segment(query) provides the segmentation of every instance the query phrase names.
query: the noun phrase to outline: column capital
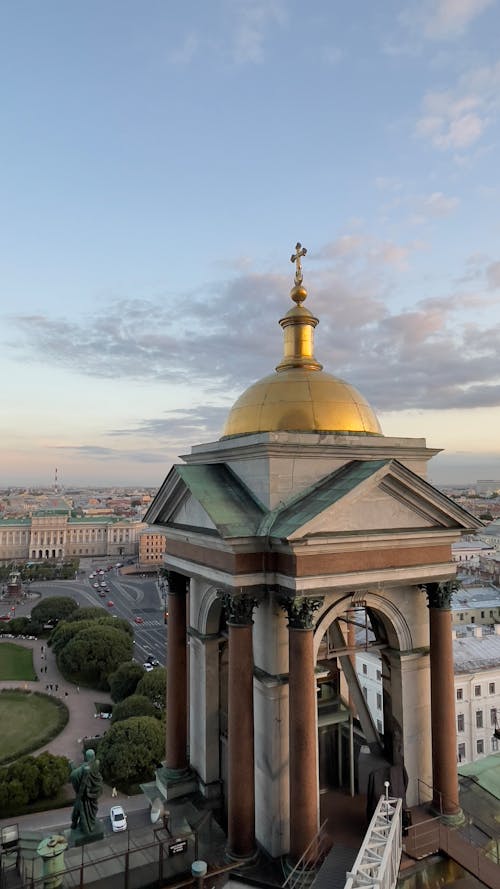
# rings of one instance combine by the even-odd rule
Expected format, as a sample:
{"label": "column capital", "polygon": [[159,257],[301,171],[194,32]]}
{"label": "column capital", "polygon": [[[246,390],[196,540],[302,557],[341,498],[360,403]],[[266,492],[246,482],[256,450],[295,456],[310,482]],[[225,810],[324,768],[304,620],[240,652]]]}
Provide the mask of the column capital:
{"label": "column capital", "polygon": [[314,612],[320,608],[324,601],[323,597],[319,598],[297,597],[280,595],[277,599],[279,606],[287,613],[288,619],[288,626],[293,629],[313,629]]}
{"label": "column capital", "polygon": [[450,610],[453,593],[457,590],[458,586],[456,579],[452,579],[446,581],[429,583],[425,584],[425,591],[427,595],[429,608],[444,610]]}
{"label": "column capital", "polygon": [[169,593],[173,595],[185,595],[187,591],[188,577],[171,570],[167,570],[166,575]]}
{"label": "column capital", "polygon": [[218,595],[222,602],[222,604],[227,616],[228,625],[245,626],[253,624],[253,610],[259,603],[258,599],[245,593],[237,594],[231,593],[227,591],[219,591]]}

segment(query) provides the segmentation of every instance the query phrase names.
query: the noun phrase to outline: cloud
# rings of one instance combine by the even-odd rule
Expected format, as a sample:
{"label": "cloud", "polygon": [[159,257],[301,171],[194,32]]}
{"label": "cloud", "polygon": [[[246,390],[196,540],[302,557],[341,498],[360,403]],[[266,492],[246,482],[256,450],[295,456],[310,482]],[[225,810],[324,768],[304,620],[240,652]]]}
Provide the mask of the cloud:
{"label": "cloud", "polygon": [[197,53],[200,47],[200,40],[197,34],[191,32],[185,36],[184,40],[175,48],[168,53],[168,59],[172,64],[182,66],[189,64]]}
{"label": "cloud", "polygon": [[490,289],[500,289],[500,260],[489,265],[486,270],[486,274],[488,285]]}
{"label": "cloud", "polygon": [[[454,40],[462,36],[477,17],[494,4],[495,0],[412,0],[401,12],[398,17],[400,24],[412,34],[414,38],[420,36],[427,40],[440,41]],[[397,52],[398,43],[393,46],[393,53]]]}
{"label": "cloud", "polygon": [[475,19],[489,7],[493,5],[494,0],[432,0],[431,3],[424,4],[421,10],[422,14],[422,24],[425,36],[434,39],[449,39],[461,36]]}
{"label": "cloud", "polygon": [[122,450],[114,448],[83,444],[69,446],[63,445],[57,446],[51,446],[51,450],[56,450],[62,453],[86,460],[101,461],[127,461],[137,463],[166,463],[166,456],[163,450],[150,451],[138,449],[132,449]]}
{"label": "cloud", "polygon": [[494,65],[481,67],[462,76],[454,88],[426,93],[422,101],[421,114],[416,124],[415,131],[417,136],[430,142],[433,146],[442,151],[462,151],[475,145],[492,123],[497,119],[500,106],[500,61]]}
{"label": "cloud", "polygon": [[[217,438],[230,405],[249,384],[271,372],[282,355],[282,334],[277,323],[290,305],[288,294],[293,276],[257,275],[249,272],[208,283],[193,293],[164,295],[157,299],[117,300],[103,305],[87,317],[72,320],[18,315],[12,320],[18,335],[8,337],[3,348],[23,363],[37,361],[88,377],[148,382],[151,387],[185,385],[190,400],[186,408],[147,418],[134,427],[109,430],[109,437],[159,439],[167,453],[204,439]],[[328,370],[357,386],[376,409],[386,411],[413,408],[446,408],[500,405],[500,326],[489,312],[479,311],[494,300],[493,289],[500,285],[500,263],[476,256],[474,260],[474,290],[459,282],[452,292],[426,294],[409,310],[390,309],[403,262],[410,262],[414,247],[377,239],[360,232],[348,233],[323,246],[317,253],[308,253],[304,280],[310,294],[306,305],[321,319],[316,334],[316,356]],[[98,458],[107,459],[105,450]]]}
{"label": "cloud", "polygon": [[251,63],[260,64],[264,59],[264,48],[269,32],[274,25],[283,25],[286,20],[286,12],[284,3],[280,0],[227,0],[227,10],[231,20],[232,30],[232,50],[233,60],[239,64]]}

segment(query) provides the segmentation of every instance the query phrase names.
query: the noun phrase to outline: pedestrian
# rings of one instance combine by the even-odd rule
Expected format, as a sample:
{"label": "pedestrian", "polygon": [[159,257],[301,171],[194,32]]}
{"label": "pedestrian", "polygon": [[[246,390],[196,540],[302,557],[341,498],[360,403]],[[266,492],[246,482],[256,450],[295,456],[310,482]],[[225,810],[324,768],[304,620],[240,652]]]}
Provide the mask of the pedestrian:
{"label": "pedestrian", "polygon": [[115,786],[113,786],[111,796],[113,797],[111,798],[116,798],[118,794],[117,795],[117,790]]}
{"label": "pedestrian", "polygon": [[51,683],[49,687],[50,687],[50,691],[54,690],[53,689],[53,684]]}
{"label": "pedestrian", "polygon": [[55,690],[57,693],[58,689],[58,684],[56,684],[55,686]]}
{"label": "pedestrian", "polygon": [[80,689],[79,690],[79,686],[77,686],[77,693],[79,693]]}
{"label": "pedestrian", "polygon": [[46,691],[48,691],[48,684],[46,684],[45,689],[46,687]]}

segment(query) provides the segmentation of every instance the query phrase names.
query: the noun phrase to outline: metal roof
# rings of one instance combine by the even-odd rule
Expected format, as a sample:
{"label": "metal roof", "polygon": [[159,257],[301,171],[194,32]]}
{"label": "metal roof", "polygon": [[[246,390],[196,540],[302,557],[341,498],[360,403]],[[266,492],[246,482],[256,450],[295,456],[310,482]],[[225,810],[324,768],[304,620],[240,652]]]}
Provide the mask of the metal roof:
{"label": "metal roof", "polygon": [[266,511],[239,478],[224,464],[192,464],[175,466],[175,470],[215,525],[220,535],[224,538],[254,536]]}

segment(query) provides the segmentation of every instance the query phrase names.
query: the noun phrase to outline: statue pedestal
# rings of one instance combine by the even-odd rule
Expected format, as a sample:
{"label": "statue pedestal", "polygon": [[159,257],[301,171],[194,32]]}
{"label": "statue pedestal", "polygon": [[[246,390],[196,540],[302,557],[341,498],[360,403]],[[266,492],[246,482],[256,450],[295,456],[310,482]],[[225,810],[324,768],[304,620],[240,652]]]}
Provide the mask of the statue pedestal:
{"label": "statue pedestal", "polygon": [[63,875],[65,868],[64,853],[68,846],[65,836],[59,835],[53,835],[46,838],[40,842],[37,848],[37,853],[43,861],[43,885],[44,889],[59,889],[63,882]]}
{"label": "statue pedestal", "polygon": [[68,833],[68,840],[71,845],[80,846],[100,840],[104,839],[104,829],[101,820],[97,819],[93,831],[90,833],[84,833],[80,828],[74,829],[70,829]]}

